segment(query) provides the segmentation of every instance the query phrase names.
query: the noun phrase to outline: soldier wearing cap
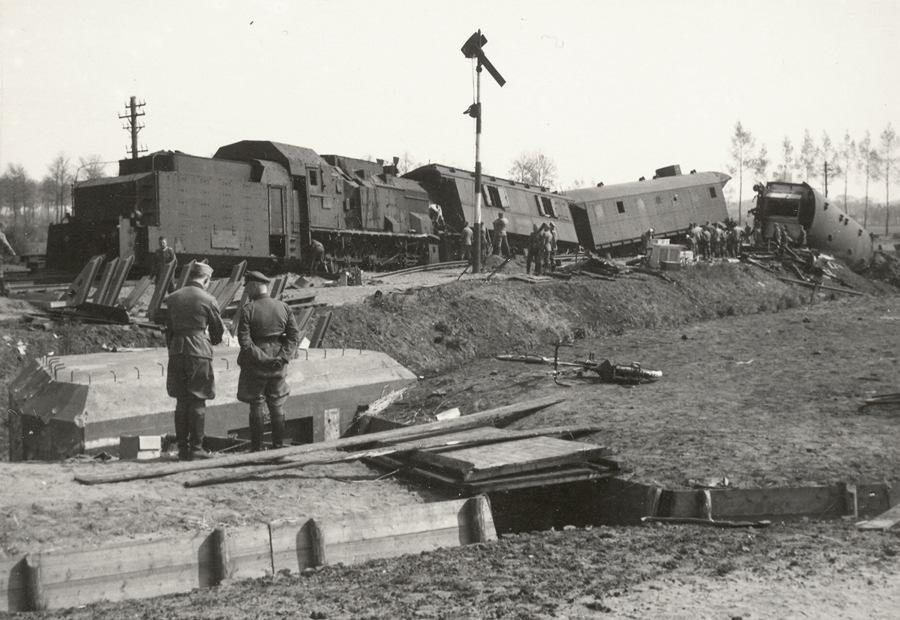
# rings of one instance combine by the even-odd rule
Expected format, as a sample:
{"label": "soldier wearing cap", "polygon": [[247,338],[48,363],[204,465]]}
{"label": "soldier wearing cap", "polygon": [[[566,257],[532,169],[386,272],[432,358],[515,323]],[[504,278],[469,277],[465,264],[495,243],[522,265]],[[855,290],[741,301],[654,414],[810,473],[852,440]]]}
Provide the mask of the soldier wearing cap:
{"label": "soldier wearing cap", "polygon": [[206,291],[213,273],[212,267],[204,263],[195,263],[191,268],[186,286],[173,292],[166,299],[168,309],[166,337],[169,355],[167,374],[167,391],[170,396],[176,398],[175,427],[180,459],[187,460],[206,456],[203,446],[205,419],[205,401],[215,397],[212,363],[212,345],[221,343],[224,329],[216,299]]}
{"label": "soldier wearing cap", "polygon": [[282,448],[284,439],[284,418],[282,407],[289,393],[289,388],[285,380],[288,362],[294,355],[299,344],[299,330],[291,310],[284,302],[271,298],[268,294],[268,278],[256,271],[246,273],[245,283],[250,301],[242,309],[237,335],[240,348],[238,363],[241,369],[239,377],[237,399],[250,405],[249,420],[252,450],[262,450],[263,421],[263,405],[267,405],[271,421],[273,448]]}

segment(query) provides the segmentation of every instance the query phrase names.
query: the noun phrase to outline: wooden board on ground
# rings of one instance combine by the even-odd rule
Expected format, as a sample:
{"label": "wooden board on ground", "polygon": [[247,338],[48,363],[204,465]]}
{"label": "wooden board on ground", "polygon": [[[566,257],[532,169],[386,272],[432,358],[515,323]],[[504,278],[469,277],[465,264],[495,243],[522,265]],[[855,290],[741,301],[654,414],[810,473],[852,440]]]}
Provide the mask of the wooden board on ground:
{"label": "wooden board on ground", "polygon": [[340,562],[347,564],[362,562],[374,558],[384,558],[432,550],[442,547],[451,547],[497,539],[489,509],[487,513],[489,522],[488,531],[481,536],[473,525],[471,516],[472,502],[487,502],[486,497],[396,507],[390,510],[347,515],[323,522],[320,528],[325,551],[325,563],[332,564]]}
{"label": "wooden board on ground", "polygon": [[506,475],[530,472],[566,464],[585,462],[608,453],[605,448],[581,442],[545,437],[535,437],[505,443],[446,451],[438,454],[426,453],[414,454],[409,461],[413,463],[424,463],[451,471],[465,481],[470,482]]}
{"label": "wooden board on ground", "polygon": [[25,562],[24,558],[16,558],[11,560],[0,561],[0,613],[22,611],[29,611],[28,595],[26,583]]}
{"label": "wooden board on ground", "polygon": [[887,530],[896,526],[900,521],[900,504],[898,504],[873,519],[857,523],[856,527],[861,530]]}

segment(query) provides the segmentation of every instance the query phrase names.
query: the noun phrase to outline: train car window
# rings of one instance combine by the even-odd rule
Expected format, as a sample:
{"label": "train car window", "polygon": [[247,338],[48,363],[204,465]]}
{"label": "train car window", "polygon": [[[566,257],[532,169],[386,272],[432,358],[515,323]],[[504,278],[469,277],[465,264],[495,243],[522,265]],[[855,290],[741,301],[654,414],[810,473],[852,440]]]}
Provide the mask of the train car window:
{"label": "train car window", "polygon": [[678,196],[677,194],[673,194],[673,203],[676,202],[678,202]]}
{"label": "train car window", "polygon": [[624,202],[622,201],[617,201],[616,204],[617,209],[618,213],[623,214],[625,213],[625,209]]}
{"label": "train car window", "polygon": [[487,185],[482,185],[482,194],[485,205],[490,206],[495,206],[492,200],[489,189]]}
{"label": "train car window", "polygon": [[498,206],[503,208],[508,207],[508,203],[506,204],[503,203],[499,189],[495,186],[487,186],[491,199],[493,206]]}
{"label": "train car window", "polygon": [[541,196],[536,195],[534,196],[538,211],[541,216],[546,216],[548,215],[545,211],[544,207],[541,200]]}
{"label": "train car window", "polygon": [[710,197],[711,198],[716,198],[717,196],[716,190],[715,187],[709,187],[708,189]]}
{"label": "train car window", "polygon": [[318,170],[311,168],[307,168],[308,178],[308,182],[311,187],[315,187],[319,185],[318,174]]}
{"label": "train car window", "polygon": [[657,205],[661,205],[662,203],[662,198],[660,195],[656,195],[655,198],[655,202]]}
{"label": "train car window", "polygon": [[500,199],[500,203],[503,208],[509,208],[510,204],[509,196],[506,188],[500,187],[499,186],[498,191]]}
{"label": "train car window", "polygon": [[557,214],[552,203],[551,199],[547,197],[540,197],[544,208],[544,212],[546,216],[551,217],[557,217]]}

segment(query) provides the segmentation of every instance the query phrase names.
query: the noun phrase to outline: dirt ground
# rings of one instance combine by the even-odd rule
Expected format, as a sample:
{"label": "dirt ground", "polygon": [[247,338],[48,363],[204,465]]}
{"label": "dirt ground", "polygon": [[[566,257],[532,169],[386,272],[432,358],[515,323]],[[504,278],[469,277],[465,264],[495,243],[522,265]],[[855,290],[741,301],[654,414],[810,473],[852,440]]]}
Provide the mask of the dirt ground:
{"label": "dirt ground", "polygon": [[[869,293],[861,298],[821,292],[809,306],[810,290],[780,282],[767,272],[746,265],[722,263],[669,274],[668,279],[635,273],[612,282],[583,279],[532,284],[505,279],[432,274],[392,290],[387,278],[372,287],[383,292],[379,303],[370,289],[338,293],[357,297],[337,303],[327,345],[383,349],[425,378],[385,415],[396,419],[424,421],[440,410],[458,406],[466,413],[542,395],[559,394],[567,401],[518,422],[517,427],[580,423],[598,425],[602,431],[587,439],[615,450],[634,479],[677,489],[711,477],[727,477],[734,487],[895,480],[900,469],[899,409],[857,409],[862,397],[898,391],[900,297],[885,286],[847,277],[847,282]],[[44,614],[38,617],[282,617],[623,618],[894,617],[900,603],[900,541],[895,533],[860,533],[848,522],[800,522],[754,531],[668,526],[578,528],[507,536],[497,543],[450,550],[230,585],[212,591]],[[74,461],[63,464],[0,464],[0,557],[37,549],[74,547],[144,534],[303,515],[325,515],[433,500],[436,495],[357,464],[311,468],[265,480],[184,490],[181,477],[83,488],[72,481],[73,473],[141,465]],[[574,347],[560,349],[564,360],[595,356],[662,370],[658,383],[628,388],[566,374],[555,384],[549,366],[497,361],[498,353],[535,353],[551,357],[556,339],[571,340]],[[49,329],[15,322],[4,324],[13,339],[29,342],[25,355],[39,355],[47,346],[72,354],[115,341],[121,346],[143,342],[145,332],[119,328]],[[7,345],[0,358],[6,382],[21,358]]]}

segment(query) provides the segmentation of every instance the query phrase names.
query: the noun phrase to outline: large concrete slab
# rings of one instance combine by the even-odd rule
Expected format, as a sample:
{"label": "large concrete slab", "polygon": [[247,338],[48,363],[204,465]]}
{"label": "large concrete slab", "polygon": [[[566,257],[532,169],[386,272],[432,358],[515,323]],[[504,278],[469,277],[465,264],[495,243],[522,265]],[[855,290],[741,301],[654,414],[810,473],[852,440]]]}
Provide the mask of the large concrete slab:
{"label": "large concrete slab", "polygon": [[[10,429],[11,456],[13,460],[65,458],[84,451],[116,446],[121,435],[148,435],[174,432],[173,414],[175,401],[167,396],[165,385],[167,354],[164,348],[139,351],[65,356],[30,364],[20,373],[10,386],[10,408],[15,411]],[[288,367],[288,382],[292,391],[284,409],[289,434],[296,442],[320,441],[347,430],[360,406],[366,405],[390,391],[414,383],[416,376],[386,354],[368,350],[313,349],[302,352]],[[236,361],[238,348],[216,347],[214,362],[217,398],[207,402],[206,432],[210,435],[244,434],[248,426],[248,406],[235,400],[239,371]]]}

